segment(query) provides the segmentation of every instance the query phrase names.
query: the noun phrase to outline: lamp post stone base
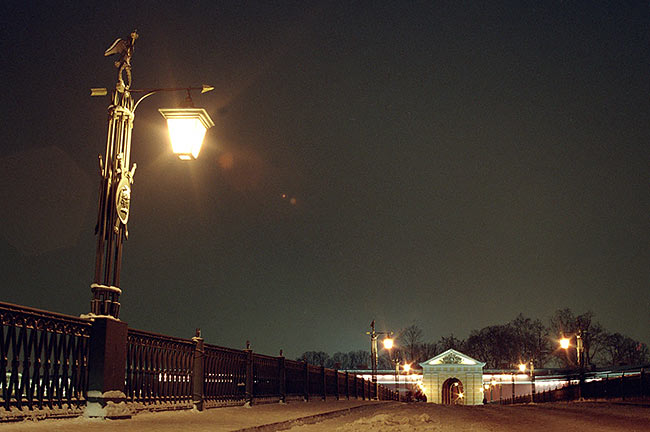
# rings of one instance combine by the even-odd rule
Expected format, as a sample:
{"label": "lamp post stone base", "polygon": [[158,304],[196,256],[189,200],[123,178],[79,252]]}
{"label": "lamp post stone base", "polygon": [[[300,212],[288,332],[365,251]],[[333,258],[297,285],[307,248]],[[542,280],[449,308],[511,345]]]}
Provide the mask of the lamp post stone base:
{"label": "lamp post stone base", "polygon": [[126,397],[124,393],[126,366],[126,354],[128,326],[125,322],[106,317],[95,317],[92,324],[90,341],[88,365],[88,396],[85,416],[113,419],[131,418],[131,413],[126,404]]}

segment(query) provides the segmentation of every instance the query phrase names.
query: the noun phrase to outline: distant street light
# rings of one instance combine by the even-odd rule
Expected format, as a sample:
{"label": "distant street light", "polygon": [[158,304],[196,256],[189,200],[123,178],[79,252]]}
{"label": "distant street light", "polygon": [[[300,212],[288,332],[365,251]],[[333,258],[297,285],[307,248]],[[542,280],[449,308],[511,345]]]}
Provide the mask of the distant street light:
{"label": "distant street light", "polygon": [[[384,348],[389,351],[389,358],[391,362],[395,364],[394,380],[397,384],[399,361],[397,358],[393,359],[392,354],[392,348],[394,348],[394,340],[388,336],[383,340],[383,342]],[[396,384],[396,388],[398,393],[398,402],[399,400],[399,388]],[[392,332],[388,332],[391,333],[392,335]]]}
{"label": "distant street light", "polygon": [[[405,374],[404,382],[405,392],[405,401],[409,402],[408,396],[409,392],[408,388],[408,384],[407,380],[410,373],[411,368],[411,364],[407,363],[402,364],[402,368]],[[400,384],[398,381],[398,388]]]}
{"label": "distant street light", "polygon": [[[584,341],[583,341],[586,331],[578,330],[575,336],[576,338],[576,354],[579,371],[578,399],[581,400],[583,393],[585,378],[585,366]],[[560,347],[568,351],[570,344],[568,338],[563,337],[560,341]]]}
{"label": "distant street light", "polygon": [[[375,332],[375,320],[373,320],[370,325],[371,331],[365,333],[370,335],[371,343],[371,351],[372,373],[372,381],[375,388],[375,394],[378,395],[379,394],[378,389],[377,374],[378,354],[377,341],[378,335],[386,335],[387,337],[384,341],[384,346],[389,343],[392,348],[392,339],[389,338],[394,332]],[[391,342],[387,342],[388,339]]]}
{"label": "distant street light", "polygon": [[[530,367],[531,387],[531,403],[534,402],[535,393],[536,393],[535,383],[534,370],[534,364],[532,359],[529,363]],[[527,368],[527,364],[523,363],[521,363],[518,365],[520,372],[525,373],[526,373]]]}
{"label": "distant street light", "polygon": [[[201,87],[145,89],[141,90],[131,89],[131,59],[138,34],[134,30],[127,39],[118,39],[105,51],[105,56],[118,54],[121,58],[114,63],[118,70],[118,80],[115,88],[111,93],[111,101],[108,107],[108,130],[105,157],[98,157],[101,179],[96,230],[97,240],[94,280],[91,286],[93,297],[91,304],[91,314],[98,316],[111,316],[118,319],[120,308],[119,296],[123,292],[119,289],[123,241],[128,238],[127,224],[130,212],[131,192],[136,165],[130,163],[131,140],[135,111],[140,103],[146,98],[159,92],[178,91],[187,91],[187,98],[183,108],[160,109],[162,116],[167,119],[173,150],[182,159],[194,159],[198,156],[205,132],[214,125],[206,110],[192,107],[190,91],[199,90],[203,93],[210,91],[214,88],[205,84]],[[105,96],[109,91],[105,88],[92,88],[90,96]],[[143,94],[137,101],[132,98],[132,94]]]}
{"label": "distant street light", "polygon": [[570,339],[563,337],[564,338],[560,339],[560,346],[561,348],[566,350],[569,348],[570,344]]}

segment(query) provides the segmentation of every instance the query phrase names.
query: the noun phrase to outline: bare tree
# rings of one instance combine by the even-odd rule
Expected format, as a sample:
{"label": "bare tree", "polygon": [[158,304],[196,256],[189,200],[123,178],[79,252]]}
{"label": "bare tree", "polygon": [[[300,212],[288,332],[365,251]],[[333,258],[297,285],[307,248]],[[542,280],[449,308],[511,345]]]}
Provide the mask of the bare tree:
{"label": "bare tree", "polygon": [[[603,347],[605,332],[602,326],[597,322],[593,321],[593,312],[589,311],[577,316],[568,308],[557,310],[551,318],[549,327],[551,339],[565,337],[571,338],[580,332],[583,341],[585,352],[585,365],[594,366],[594,361]],[[555,350],[555,357],[566,366],[573,366],[577,365],[577,358],[575,346],[571,346],[566,353]]]}
{"label": "bare tree", "polygon": [[348,353],[337,352],[332,355],[331,360],[332,366],[338,369],[351,369],[353,368],[350,362],[350,357]]}
{"label": "bare tree", "polygon": [[371,363],[370,353],[365,350],[359,350],[357,351],[352,351],[348,353],[351,369],[369,369],[369,366]]}
{"label": "bare tree", "polygon": [[416,324],[412,324],[401,331],[398,337],[398,342],[402,352],[406,357],[406,361],[411,362],[418,361],[419,357],[419,349],[423,341],[422,338],[422,330]]}
{"label": "bare tree", "polygon": [[442,336],[436,344],[439,350],[443,352],[449,349],[454,349],[458,351],[464,351],[465,341],[461,339],[456,338],[452,333],[448,336]]}
{"label": "bare tree", "polygon": [[619,333],[614,333],[604,335],[604,344],[602,352],[603,360],[609,365],[615,366],[622,365],[641,365],[650,361],[650,354],[647,345]]}
{"label": "bare tree", "polygon": [[508,324],[512,329],[516,338],[515,342],[519,352],[520,360],[525,362],[531,360],[537,365],[541,365],[545,364],[551,351],[549,336],[548,337],[549,329],[538,319],[533,320],[525,317],[521,313]]}
{"label": "bare tree", "polygon": [[320,351],[319,352],[313,351],[309,351],[302,354],[303,355],[296,360],[303,361],[311,365],[326,366],[329,360],[329,356],[327,353]]}

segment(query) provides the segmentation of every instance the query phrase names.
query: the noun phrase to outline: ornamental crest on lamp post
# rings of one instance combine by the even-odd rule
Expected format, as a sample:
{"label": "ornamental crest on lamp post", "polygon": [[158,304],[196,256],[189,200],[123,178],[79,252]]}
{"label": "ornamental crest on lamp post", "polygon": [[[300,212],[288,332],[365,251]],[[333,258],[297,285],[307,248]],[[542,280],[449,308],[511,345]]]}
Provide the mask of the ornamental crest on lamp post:
{"label": "ornamental crest on lamp post", "polygon": [[123,176],[120,181],[117,187],[116,194],[116,209],[118,217],[121,222],[126,225],[128,221],[131,197],[131,187],[129,178],[127,176]]}
{"label": "ornamental crest on lamp post", "polygon": [[[120,174],[120,180],[116,189],[115,206],[119,221],[126,225],[128,221],[130,211],[131,191],[131,185],[133,182],[133,176],[137,166],[134,164],[131,171],[126,170],[124,166],[124,159],[122,154],[117,156],[118,168],[117,173]],[[116,223],[115,229],[117,229],[117,221]]]}

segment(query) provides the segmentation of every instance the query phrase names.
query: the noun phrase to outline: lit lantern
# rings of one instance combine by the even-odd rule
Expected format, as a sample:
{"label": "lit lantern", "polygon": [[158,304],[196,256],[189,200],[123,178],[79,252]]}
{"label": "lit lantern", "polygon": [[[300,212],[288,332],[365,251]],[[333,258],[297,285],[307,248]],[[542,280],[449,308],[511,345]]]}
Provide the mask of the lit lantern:
{"label": "lit lantern", "polygon": [[207,130],[213,126],[214,124],[208,113],[202,108],[171,108],[158,110],[167,121],[173,152],[182,160],[192,160],[197,158],[204,138]]}

